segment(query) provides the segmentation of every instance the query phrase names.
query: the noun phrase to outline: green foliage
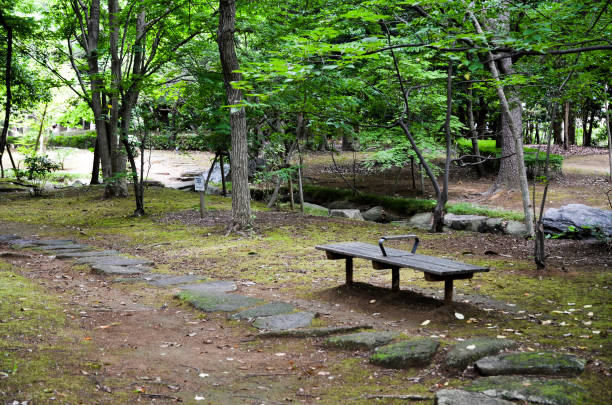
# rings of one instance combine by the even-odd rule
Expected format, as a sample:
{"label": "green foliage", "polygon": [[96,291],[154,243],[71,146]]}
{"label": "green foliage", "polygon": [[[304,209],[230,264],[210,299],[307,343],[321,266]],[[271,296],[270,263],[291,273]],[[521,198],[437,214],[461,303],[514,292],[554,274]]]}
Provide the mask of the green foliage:
{"label": "green foliage", "polygon": [[460,203],[447,203],[445,208],[446,212],[458,215],[480,215],[492,218],[502,218],[508,220],[524,221],[524,214],[512,211],[508,211],[479,206],[471,203],[462,202]]}
{"label": "green foliage", "polygon": [[60,169],[60,165],[48,158],[48,156],[39,156],[34,155],[25,157],[24,162],[26,168],[25,172],[29,174],[33,181],[34,196],[39,196],[43,194],[44,187],[51,176],[52,172]]}
{"label": "green foliage", "polygon": [[91,149],[95,147],[97,136],[96,131],[85,131],[87,132],[60,134],[51,136],[48,141],[48,146],[70,147],[74,148],[83,149]]}

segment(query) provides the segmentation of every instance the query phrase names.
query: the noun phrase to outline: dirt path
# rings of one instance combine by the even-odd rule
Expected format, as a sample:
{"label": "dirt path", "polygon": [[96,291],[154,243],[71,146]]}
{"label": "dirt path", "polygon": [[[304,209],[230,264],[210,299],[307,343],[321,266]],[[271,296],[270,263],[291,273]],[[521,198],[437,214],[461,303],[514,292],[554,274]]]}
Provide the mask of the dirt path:
{"label": "dirt path", "polygon": [[609,159],[608,155],[587,155],[585,156],[568,156],[564,158],[563,165],[563,173],[570,173],[585,174],[592,175],[609,176],[610,171],[609,164]]}

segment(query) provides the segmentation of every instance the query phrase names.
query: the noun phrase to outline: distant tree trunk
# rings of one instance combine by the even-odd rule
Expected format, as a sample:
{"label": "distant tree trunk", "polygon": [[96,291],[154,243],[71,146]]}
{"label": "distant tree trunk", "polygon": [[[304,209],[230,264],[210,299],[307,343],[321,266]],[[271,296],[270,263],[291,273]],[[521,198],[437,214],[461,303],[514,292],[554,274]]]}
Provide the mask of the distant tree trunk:
{"label": "distant tree trunk", "polygon": [[[41,145],[41,140],[44,124],[44,122],[46,115],[48,104],[49,103],[45,103],[45,105],[41,121],[39,128],[39,132],[38,133],[34,150],[34,153],[38,153],[37,152],[39,148],[39,145]],[[43,142],[44,144],[44,140],[43,138]]]}
{"label": "distant tree trunk", "polygon": [[231,83],[242,80],[241,74],[237,72],[239,65],[234,45],[236,5],[235,0],[219,0],[219,24],[217,32],[217,37],[227,99],[230,109],[231,145],[232,207],[232,222],[228,228],[230,231],[250,228],[252,223],[250,204],[250,193],[248,181],[248,153],[246,119],[245,107],[237,106],[242,100],[242,91],[233,87]]}
{"label": "distant tree trunk", "polygon": [[343,131],[342,136],[342,150],[345,151],[355,151],[355,143],[354,136],[351,134],[347,134],[346,131]]}
{"label": "distant tree trunk", "polygon": [[93,161],[90,185],[95,185],[101,183],[99,182],[100,162],[100,153],[99,142],[97,138],[96,139],[94,150]]}
{"label": "distant tree trunk", "polygon": [[[555,117],[552,122],[553,140],[554,144],[561,145],[563,144],[562,127],[562,119],[561,114],[552,114],[551,117]],[[555,112],[559,110],[559,105],[555,104],[551,107],[555,109]]]}
{"label": "distant tree trunk", "polygon": [[[606,126],[608,142],[609,166],[609,182],[612,182],[612,138],[610,122],[609,101],[606,97],[605,106],[605,114]],[[609,87],[606,83],[605,91],[607,95]]]}
{"label": "distant tree trunk", "polygon": [[[435,232],[442,232],[444,224],[444,212],[446,203],[448,199],[448,184],[450,167],[451,153],[451,136],[450,125],[452,110],[452,62],[449,62],[447,72],[447,85],[446,89],[447,93],[446,104],[445,130],[446,148],[445,168],[443,178],[443,187],[441,192],[438,196],[436,206],[434,207],[433,218],[433,223],[432,230]],[[473,116],[471,121],[473,123]]]}
{"label": "distant tree trunk", "polygon": [[570,118],[569,120],[570,112],[570,106],[569,101],[565,101],[563,105],[563,149],[568,150],[570,144],[569,137],[569,124]]}
{"label": "distant tree trunk", "polygon": [[[470,131],[470,135],[472,142],[472,151],[473,155],[475,155],[477,160],[480,160],[480,156],[478,140],[478,132],[475,125],[474,118],[473,110],[472,93],[472,87],[470,83],[468,88],[467,103],[467,109],[468,127]],[[484,174],[482,166],[480,163],[475,165],[479,177],[482,177]]]}
{"label": "distant tree trunk", "polygon": [[539,124],[537,121],[535,124],[535,140],[536,144],[540,144]]}
{"label": "distant tree trunk", "polygon": [[592,131],[596,113],[595,109],[588,108],[585,115],[585,119],[583,123],[583,146],[592,146]]}
{"label": "distant tree trunk", "polygon": [[0,135],[0,161],[7,146],[7,137],[10,120],[12,98],[11,89],[11,78],[12,56],[13,34],[13,29],[6,21],[4,16],[0,11],[0,25],[2,25],[6,32],[6,51],[5,74],[5,93],[6,97],[5,104],[5,116],[1,134]]}

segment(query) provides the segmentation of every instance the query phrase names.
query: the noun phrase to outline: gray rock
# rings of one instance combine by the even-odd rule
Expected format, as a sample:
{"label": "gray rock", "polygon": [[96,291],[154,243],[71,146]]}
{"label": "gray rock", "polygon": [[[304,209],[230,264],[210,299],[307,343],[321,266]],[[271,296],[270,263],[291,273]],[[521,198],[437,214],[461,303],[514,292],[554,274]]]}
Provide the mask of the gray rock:
{"label": "gray rock", "polygon": [[76,244],[76,240],[64,239],[52,239],[50,240],[40,240],[36,241],[36,244],[42,246],[55,246],[68,245],[72,245]]}
{"label": "gray rock", "polygon": [[445,360],[445,364],[449,367],[462,369],[479,359],[488,356],[498,353],[503,350],[516,348],[518,344],[514,341],[509,339],[501,339],[482,337],[478,337],[463,341],[454,346],[447,354]]}
{"label": "gray rock", "polygon": [[527,379],[522,377],[508,376],[501,377],[485,377],[477,379],[471,384],[463,389],[470,391],[478,391],[488,396],[508,400],[548,405],[565,405],[582,404],[587,403],[586,396],[586,390],[582,387],[571,382],[559,379]]}
{"label": "gray rock", "polygon": [[183,290],[195,292],[213,292],[221,293],[232,292],[237,290],[237,286],[235,282],[231,281],[212,281],[206,282],[193,284],[183,285],[179,287]]}
{"label": "gray rock", "polygon": [[310,326],[311,323],[315,316],[315,314],[311,312],[295,312],[295,313],[275,315],[266,317],[258,318],[253,322],[253,326],[261,330],[285,330],[306,327]]}
{"label": "gray rock", "polygon": [[525,224],[521,222],[512,220],[508,221],[504,228],[504,232],[509,235],[514,236],[523,237],[528,235],[527,228]]}
{"label": "gray rock", "polygon": [[304,209],[308,214],[322,216],[329,216],[329,211],[327,208],[320,205],[315,204],[307,202],[304,202]]}
{"label": "gray rock", "polygon": [[255,306],[262,303],[263,300],[247,296],[236,294],[201,292],[199,293],[187,291],[181,291],[176,297],[187,302],[196,308],[206,312],[230,312]]}
{"label": "gray rock", "polygon": [[493,398],[478,392],[471,392],[454,389],[445,389],[436,392],[435,401],[435,405],[516,405],[512,402],[501,399]]}
{"label": "gray rock", "polygon": [[389,344],[393,339],[397,338],[400,334],[399,332],[387,331],[383,331],[379,332],[362,332],[346,335],[333,337],[326,340],[323,344],[328,347],[351,350],[362,349],[371,349]]}
{"label": "gray rock", "polygon": [[144,185],[148,187],[158,187],[163,188],[165,187],[163,183],[161,181],[157,180],[153,180],[149,179],[144,181]]}
{"label": "gray rock", "polygon": [[210,184],[209,184],[206,189],[206,194],[209,195],[222,195],[222,191],[221,189]]}
{"label": "gray rock", "polygon": [[176,181],[172,182],[168,182],[166,183],[166,187],[175,189],[180,190],[194,190],[194,181],[181,182],[179,181]]}
{"label": "gray rock", "polygon": [[584,370],[585,362],[577,357],[565,354],[546,352],[541,353],[505,353],[500,355],[487,357],[478,360],[475,367],[480,374],[488,376],[499,375],[513,375],[517,374],[524,375],[578,375]]}
{"label": "gray rock", "polygon": [[456,230],[465,230],[475,232],[481,232],[485,230],[487,217],[483,216],[473,215],[464,215],[446,214],[444,218],[444,224],[450,228]]}
{"label": "gray rock", "polygon": [[74,244],[69,244],[55,245],[39,247],[38,249],[48,251],[54,251],[58,252],[66,250],[76,250],[91,249],[91,246],[87,245],[80,244],[76,244],[72,243]]}
{"label": "gray rock", "polygon": [[429,212],[425,212],[423,213],[419,213],[411,217],[408,221],[408,226],[416,227],[422,229],[431,229],[433,221],[433,213]]}
{"label": "gray rock", "polygon": [[557,209],[551,208],[546,211],[543,218],[543,223],[545,231],[556,234],[566,232],[572,227],[584,232],[585,235],[591,235],[593,231],[598,232],[608,237],[612,237],[612,210],[605,210],[591,207],[581,204],[570,204]]}
{"label": "gray rock", "polygon": [[364,220],[362,216],[360,211],[357,209],[334,209],[330,210],[330,217],[335,217],[348,218],[358,220]]}
{"label": "gray rock", "polygon": [[21,239],[18,235],[12,234],[0,234],[0,243],[3,243],[13,241],[20,239]]}
{"label": "gray rock", "polygon": [[[158,287],[164,287],[177,285],[182,284],[191,283],[202,280],[203,278],[199,276],[193,275],[164,275],[164,276],[146,280],[148,284]],[[223,293],[220,290],[219,293]]]}
{"label": "gray rock", "polygon": [[126,266],[104,265],[92,265],[91,267],[93,272],[105,275],[136,275],[146,273],[152,270],[148,267],[138,266]]}
{"label": "gray rock", "polygon": [[370,358],[370,362],[377,365],[389,368],[404,369],[428,364],[434,356],[439,345],[438,341],[428,338],[419,338],[402,341],[377,348],[375,353]]}
{"label": "gray rock", "polygon": [[503,219],[499,218],[488,218],[485,222],[485,224],[486,232],[493,233],[502,233],[504,232],[503,227]]}
{"label": "gray rock", "polygon": [[242,311],[241,311],[230,316],[230,318],[238,320],[243,319],[251,319],[291,313],[295,310],[295,307],[290,304],[283,302],[273,302]]}
{"label": "gray rock", "polygon": [[265,337],[276,338],[280,337],[297,338],[318,337],[350,332],[365,329],[372,329],[372,326],[368,325],[355,325],[357,326],[337,327],[325,327],[317,328],[295,329],[280,331],[274,331],[264,332],[258,335],[258,337]]}
{"label": "gray rock", "polygon": [[56,258],[60,259],[64,259],[86,257],[96,257],[116,255],[119,253],[115,250],[97,251],[71,251],[73,250],[65,251],[56,252]]}
{"label": "gray rock", "polygon": [[[219,162],[216,162],[212,170],[211,176],[209,181],[215,183],[221,183],[222,181],[221,171]],[[231,180],[231,169],[229,164],[224,163],[223,168],[224,166],[224,172],[226,180]],[[208,170],[202,172],[202,176],[203,176],[205,180],[208,174]]]}
{"label": "gray rock", "polygon": [[120,256],[105,256],[101,257],[84,257],[79,259],[74,263],[79,264],[106,265],[125,266],[129,266],[142,265],[146,266],[155,264],[151,261],[146,259],[138,259],[128,258]]}
{"label": "gray rock", "polygon": [[385,211],[382,206],[375,206],[366,211],[362,215],[363,219],[367,221],[378,222],[383,223],[388,222],[387,216]]}

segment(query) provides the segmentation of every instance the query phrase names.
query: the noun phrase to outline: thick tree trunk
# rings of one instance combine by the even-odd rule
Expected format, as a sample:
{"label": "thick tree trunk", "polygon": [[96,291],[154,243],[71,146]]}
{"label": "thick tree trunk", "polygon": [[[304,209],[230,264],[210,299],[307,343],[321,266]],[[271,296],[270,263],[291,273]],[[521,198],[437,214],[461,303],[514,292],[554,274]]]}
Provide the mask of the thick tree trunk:
{"label": "thick tree trunk", "polygon": [[248,181],[248,153],[246,119],[246,114],[244,106],[237,106],[242,100],[242,91],[233,87],[231,83],[242,80],[241,74],[237,72],[239,65],[234,45],[236,5],[235,0],[219,0],[219,22],[217,37],[227,99],[230,106],[231,152],[230,151],[232,186],[232,222],[228,229],[233,230],[250,228],[252,224],[250,204],[250,193]]}
{"label": "thick tree trunk", "polygon": [[96,137],[96,142],[94,148],[93,162],[92,169],[90,184],[90,185],[94,185],[99,184],[100,159],[100,151],[99,142],[97,138]]}

